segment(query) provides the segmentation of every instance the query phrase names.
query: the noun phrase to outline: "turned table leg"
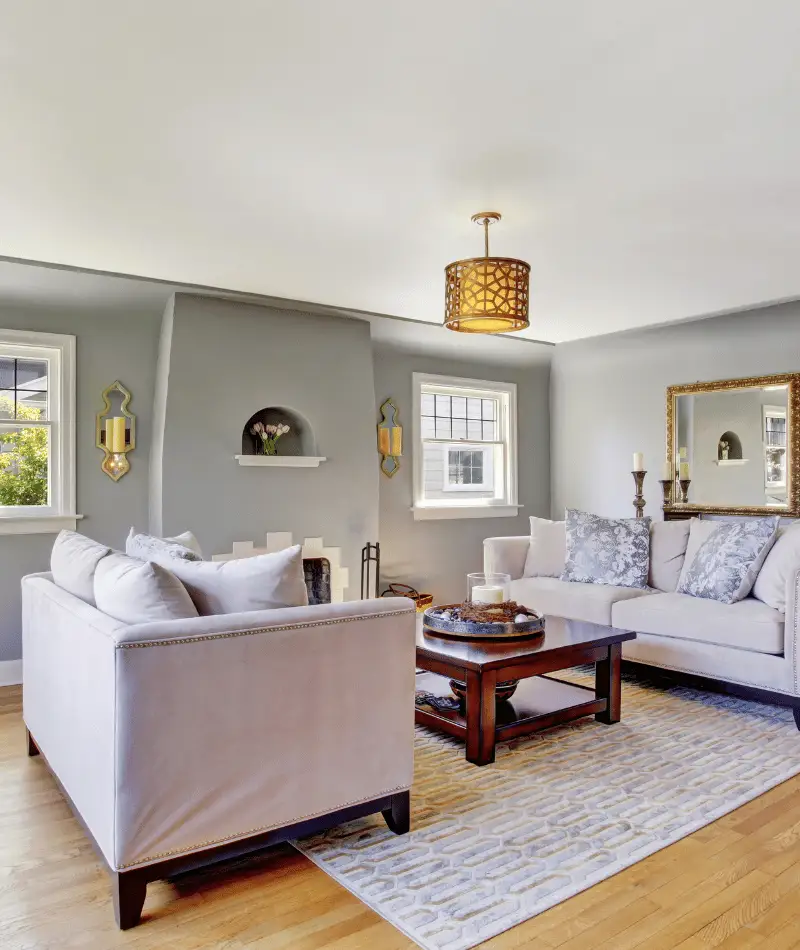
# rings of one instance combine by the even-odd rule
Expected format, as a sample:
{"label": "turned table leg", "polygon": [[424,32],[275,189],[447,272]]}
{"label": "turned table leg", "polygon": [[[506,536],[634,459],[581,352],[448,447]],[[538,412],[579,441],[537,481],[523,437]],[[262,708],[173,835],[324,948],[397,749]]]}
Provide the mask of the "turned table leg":
{"label": "turned table leg", "polygon": [[477,765],[485,765],[495,762],[496,673],[492,671],[482,673],[466,671],[466,760]]}
{"label": "turned table leg", "polygon": [[603,698],[607,700],[607,709],[595,715],[596,720],[605,724],[611,724],[619,722],[621,717],[621,643],[616,643],[608,646],[608,656],[596,663],[596,676],[595,693],[597,698]]}
{"label": "turned table leg", "polygon": [[391,804],[389,808],[382,811],[383,816],[390,830],[396,834],[400,835],[408,833],[410,826],[410,791],[405,791],[392,796]]}

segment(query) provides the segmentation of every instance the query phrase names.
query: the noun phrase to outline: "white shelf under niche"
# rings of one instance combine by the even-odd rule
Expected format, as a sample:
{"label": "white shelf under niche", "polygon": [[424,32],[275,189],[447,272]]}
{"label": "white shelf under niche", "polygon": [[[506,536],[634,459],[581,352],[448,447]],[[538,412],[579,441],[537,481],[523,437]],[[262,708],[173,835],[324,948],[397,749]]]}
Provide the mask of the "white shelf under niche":
{"label": "white shelf under niche", "polygon": [[719,460],[714,460],[714,464],[721,466],[736,466],[743,465],[749,462],[749,459],[729,459],[725,460],[717,459]]}
{"label": "white shelf under niche", "polygon": [[327,457],[303,456],[236,455],[235,458],[240,466],[251,467],[317,467],[323,462],[327,461]]}

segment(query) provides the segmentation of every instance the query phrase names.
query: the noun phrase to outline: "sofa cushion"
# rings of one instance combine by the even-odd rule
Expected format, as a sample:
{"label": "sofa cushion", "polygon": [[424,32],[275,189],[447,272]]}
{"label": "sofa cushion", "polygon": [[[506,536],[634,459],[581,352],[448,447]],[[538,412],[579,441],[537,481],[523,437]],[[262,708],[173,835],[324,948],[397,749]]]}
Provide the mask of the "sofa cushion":
{"label": "sofa cushion", "polygon": [[95,606],[94,585],[94,575],[99,562],[111,553],[110,548],[74,531],[62,530],[57,537],[52,548],[50,564],[54,584],[91,605]]}
{"label": "sofa cushion", "polygon": [[574,509],[566,509],[566,564],[560,579],[569,581],[646,589],[648,577],[650,542],[650,519],[611,519]]}
{"label": "sofa cushion", "polygon": [[800,524],[795,524],[779,531],[777,540],[768,554],[759,572],[752,590],[753,596],[775,609],[785,612],[788,586],[800,568]]}
{"label": "sofa cushion", "polygon": [[307,606],[308,594],[305,582],[301,545],[296,545],[279,552],[232,560],[215,562],[170,560],[157,556],[156,560],[177,576],[187,589],[200,615],[224,614],[284,607]]}
{"label": "sofa cushion", "polygon": [[177,539],[161,538],[142,533],[137,533],[132,526],[126,541],[125,552],[128,556],[142,560],[156,560],[156,556],[171,561],[176,559],[194,561],[202,560],[202,557],[197,555],[194,550]]}
{"label": "sofa cushion", "polygon": [[510,585],[510,596],[519,603],[542,614],[564,617],[568,619],[591,622],[607,626],[611,624],[612,605],[619,600],[651,596],[648,591],[636,588],[607,585],[569,582],[547,577],[513,579]]}
{"label": "sofa cushion", "polygon": [[613,625],[640,633],[701,642],[761,653],[781,655],[784,648],[784,614],[751,597],[732,604],[723,604],[713,600],[701,599],[678,593],[660,593],[634,600],[616,602],[612,609]]}
{"label": "sofa cushion", "polygon": [[674,592],[677,588],[685,557],[690,531],[690,520],[656,521],[651,526],[649,574],[648,582],[650,587],[665,592]]}
{"label": "sofa cushion", "polygon": [[565,568],[566,556],[566,530],[564,521],[556,521],[530,516],[531,539],[523,573],[526,577],[540,576],[547,577],[560,577]]}
{"label": "sofa cushion", "polygon": [[114,552],[103,559],[98,564],[94,579],[94,593],[98,610],[126,624],[135,624],[171,620],[180,620],[198,617],[198,612],[183,584],[170,571],[158,564]]}
{"label": "sofa cushion", "polygon": [[728,604],[741,600],[750,593],[761,566],[775,541],[779,526],[778,516],[733,522],[721,523],[699,548],[688,571],[683,576],[677,592]]}

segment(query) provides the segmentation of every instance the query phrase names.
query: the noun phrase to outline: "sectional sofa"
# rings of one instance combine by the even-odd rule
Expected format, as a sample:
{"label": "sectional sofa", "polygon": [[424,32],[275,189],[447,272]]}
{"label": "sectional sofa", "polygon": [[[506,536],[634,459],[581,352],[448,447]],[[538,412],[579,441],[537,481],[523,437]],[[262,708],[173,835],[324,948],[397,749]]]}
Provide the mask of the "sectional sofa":
{"label": "sectional sofa", "polygon": [[511,595],[514,600],[543,613],[636,631],[637,639],[623,644],[623,657],[628,661],[703,678],[706,685],[758,699],[791,706],[800,729],[800,685],[798,673],[798,644],[800,572],[800,524],[786,529],[763,564],[751,596],[729,605],[676,592],[681,572],[715,525],[713,521],[654,522],[651,527],[650,570],[648,589],[577,583],[559,579],[565,557],[565,542],[557,522],[544,522],[529,536],[489,538],[484,543],[485,571],[511,575]]}

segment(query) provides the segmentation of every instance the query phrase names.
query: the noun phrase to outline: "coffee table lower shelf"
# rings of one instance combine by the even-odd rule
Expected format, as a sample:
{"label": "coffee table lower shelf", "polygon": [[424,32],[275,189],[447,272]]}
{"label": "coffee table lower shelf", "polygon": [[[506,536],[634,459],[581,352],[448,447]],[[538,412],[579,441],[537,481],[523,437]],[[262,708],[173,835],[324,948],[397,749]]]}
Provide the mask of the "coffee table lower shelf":
{"label": "coffee table lower shelf", "polygon": [[[503,741],[544,729],[555,725],[604,712],[609,707],[607,698],[597,698],[594,689],[567,682],[548,675],[540,675],[520,681],[516,691],[510,700],[498,702],[496,708],[495,741]],[[439,711],[427,706],[417,706],[415,716],[417,722],[461,739],[467,738],[467,723],[465,707],[463,703],[459,709]],[[449,686],[449,678],[430,672],[417,674],[415,688],[440,696],[452,696]]]}

